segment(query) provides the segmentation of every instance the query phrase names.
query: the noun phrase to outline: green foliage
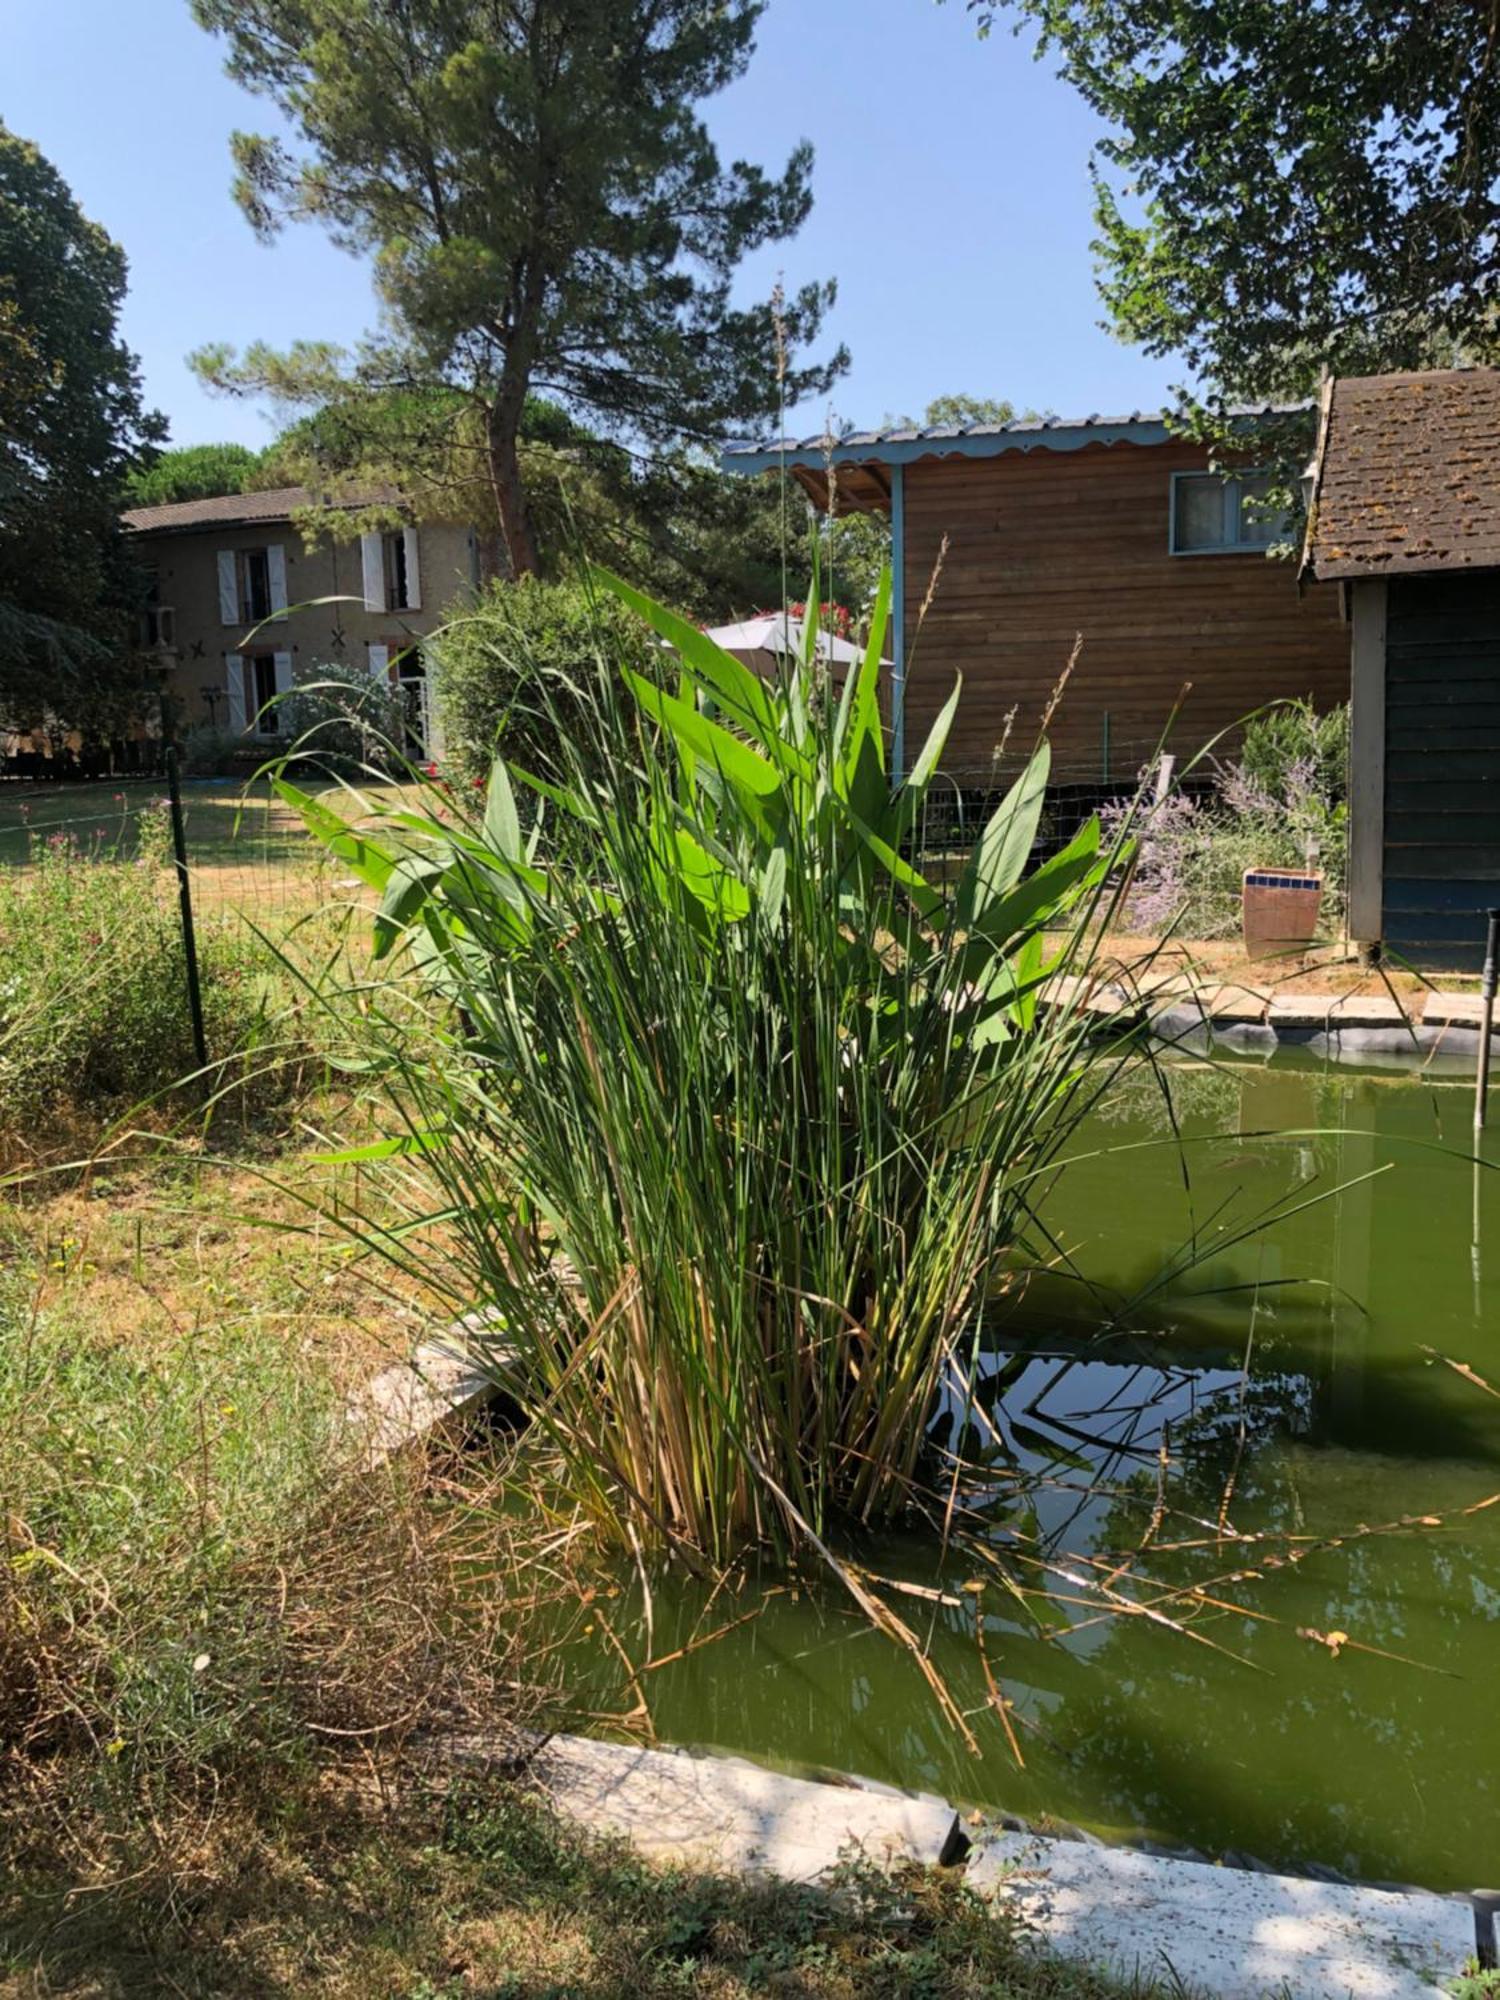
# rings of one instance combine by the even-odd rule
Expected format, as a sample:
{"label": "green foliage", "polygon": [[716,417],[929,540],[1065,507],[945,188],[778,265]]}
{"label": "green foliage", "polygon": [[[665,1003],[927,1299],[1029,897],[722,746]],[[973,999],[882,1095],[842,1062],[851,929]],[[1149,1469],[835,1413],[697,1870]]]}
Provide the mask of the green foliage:
{"label": "green foliage", "polygon": [[564,778],[570,760],[587,751],[592,739],[586,725],[601,679],[624,665],[644,674],[656,673],[659,652],[639,623],[615,601],[580,581],[545,582],[534,578],[523,586],[493,584],[473,609],[450,621],[429,649],[435,667],[436,689],[452,769],[465,783],[484,783],[497,753],[540,776]]}
{"label": "green foliage", "polygon": [[[390,813],[373,797],[358,837],[289,785],[280,788],[340,860],[382,896],[375,950],[393,961],[392,983],[350,1029],[385,1076],[399,1123],[370,1159],[397,1174],[410,1226],[378,1243],[454,1307],[488,1314],[494,1363],[559,1457],[571,1499],[608,1533],[725,1557],[755,1541],[815,1549],[835,1518],[887,1522],[972,1470],[929,1434],[940,1393],[953,1398],[955,1437],[969,1436],[968,1392],[990,1284],[1027,1234],[1030,1194],[1104,1077],[1085,1013],[1037,1001],[1050,975],[1084,968],[1111,864],[1095,823],[1028,875],[1049,763],[1041,747],[950,889],[930,885],[901,853],[954,717],[956,689],[900,792],[890,794],[876,693],[890,587],[885,579],[864,665],[836,699],[811,662],[777,682],[762,681],[673,614],[608,578],[600,579],[679,655],[668,687],[628,663],[573,690],[542,817],[525,832],[508,765],[496,760],[482,804],[435,791],[424,812]],[[451,1261],[421,1221],[442,1214]]]}
{"label": "green foliage", "polygon": [[356,415],[372,390],[454,391],[454,435],[478,412],[480,462],[493,488],[513,573],[534,572],[539,559],[518,443],[532,385],[630,438],[712,440],[826,388],[845,362],[785,370],[785,349],[815,337],[832,288],[810,284],[780,308],[731,305],[733,275],[748,253],[794,234],[810,208],[811,147],[798,146],[779,178],[743,161],[724,168],[695,107],[744,73],[763,0],[589,0],[524,0],[499,11],[483,0],[423,9],[419,29],[405,0],[368,0],[351,35],[345,0],[193,0],[196,20],[227,41],[230,74],[277,105],[298,143],[240,133],[234,141],[240,206],[262,236],[289,220],[316,219],[347,249],[373,253],[386,330],[350,359],[328,345],[302,344],[285,356],[254,346],[239,364],[222,348],[200,357],[203,374],[225,387],[315,406],[343,401]]}
{"label": "green foliage", "polygon": [[1246,779],[1276,800],[1289,805],[1298,792],[1311,791],[1334,806],[1347,799],[1349,767],[1349,708],[1345,704],[1320,713],[1308,699],[1280,703],[1252,719],[1245,730],[1238,766]]}
{"label": "green foliage", "polygon": [[[1264,397],[1312,391],[1324,366],[1339,372],[1431,365],[1461,349],[1477,360],[1495,351],[1494,288],[1500,257],[1492,231],[1492,191],[1500,170],[1500,78],[1468,0],[1346,0],[1309,11],[1231,0],[1207,9],[1190,0],[1009,0],[1112,129],[1095,164],[1106,301],[1120,330],[1158,355],[1176,355],[1236,396]],[[1001,9],[988,0],[968,0],[987,24]]]}
{"label": "green foliage", "polygon": [[[1093,161],[1104,301],[1118,331],[1153,355],[1178,359],[1219,392],[1194,413],[1195,429],[1226,449],[1243,434],[1222,415],[1222,405],[1315,397],[1323,371],[1352,374],[1493,360],[1500,352],[1495,296],[1500,250],[1494,227],[1494,190],[1500,175],[1500,66],[1472,0],[1332,0],[1316,7],[1267,5],[1264,0],[998,0],[967,0],[986,26],[1005,10],[1040,28],[1041,43],[1110,129]],[[1255,444],[1258,459],[1277,468],[1279,495],[1293,504],[1309,438],[1275,426]]]}
{"label": "green foliage", "polygon": [[401,756],[405,732],[405,713],[400,695],[387,678],[372,676],[368,669],[345,662],[314,663],[297,667],[292,692],[277,705],[278,730],[292,739],[299,754],[306,754],[321,764],[361,767]]}
{"label": "green foliage", "polygon": [[133,508],[164,505],[245,492],[256,482],[262,455],[238,443],[211,443],[163,450],[146,465],[135,467],[126,478],[124,494],[126,504]]}
{"label": "green foliage", "polygon": [[137,455],[162,434],[162,422],[142,407],[137,363],[117,335],[126,278],[125,257],[99,226],[85,218],[63,180],[35,148],[0,125],[0,727],[32,727],[50,714],[78,726],[117,726],[141,706],[144,675],[130,652],[130,615],[141,586],[122,541],[115,510],[122,483]]}
{"label": "green foliage", "polygon": [[[1247,726],[1239,760],[1216,773],[1214,788],[1206,797],[1173,792],[1141,824],[1140,857],[1130,901],[1131,919],[1146,933],[1204,940],[1232,936],[1240,928],[1243,873],[1252,868],[1318,868],[1325,877],[1320,929],[1336,936],[1344,914],[1348,849],[1348,708],[1343,706],[1320,715],[1308,701],[1283,703],[1257,717]],[[1135,801],[1121,800],[1116,809],[1122,818],[1135,815]]]}
{"label": "green foliage", "polygon": [[[102,824],[88,846],[69,831],[34,837],[26,866],[0,866],[0,1098],[5,1129],[17,1133],[61,1106],[87,1113],[120,1111],[139,1098],[167,1090],[195,1070],[180,919],[168,865],[169,833],[164,802],[135,815],[133,848],[116,828]],[[210,1057],[237,1058],[256,1096],[279,1095],[286,1087],[284,1070],[263,1060],[282,1032],[274,1024],[282,998],[274,959],[235,918],[201,918],[196,935]]]}

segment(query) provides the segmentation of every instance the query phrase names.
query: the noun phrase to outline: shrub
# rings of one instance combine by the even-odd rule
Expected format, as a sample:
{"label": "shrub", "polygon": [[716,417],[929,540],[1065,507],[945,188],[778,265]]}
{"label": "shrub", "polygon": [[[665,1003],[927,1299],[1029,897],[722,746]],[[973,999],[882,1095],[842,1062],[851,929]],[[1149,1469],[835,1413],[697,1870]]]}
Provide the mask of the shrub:
{"label": "shrub", "polygon": [[575,579],[548,583],[534,578],[519,585],[493,582],[475,607],[452,620],[433,644],[437,694],[450,763],[461,780],[484,782],[498,750],[514,764],[543,776],[560,775],[572,759],[558,751],[558,731],[584,738],[598,677],[629,667],[652,676],[658,671],[661,651],[644,627],[616,600]]}
{"label": "shrub", "polygon": [[[86,847],[71,833],[33,840],[27,865],[0,869],[0,1116],[13,1131],[64,1105],[101,1113],[166,1089],[196,1069],[187,994],[186,964],[173,878],[167,865],[169,832],[164,801],[137,815],[133,852],[122,842]],[[197,945],[208,1044],[212,1058],[242,1057],[260,1096],[279,1089],[277,1064],[262,1068],[255,1053],[277,1040],[280,987],[275,959],[237,918],[222,914],[199,919]]]}
{"label": "shrub", "polygon": [[[821,1551],[833,1521],[886,1522],[957,1486],[961,1501],[991,1435],[974,1386],[990,1290],[1027,1238],[1031,1195],[1117,1059],[1101,1049],[1074,999],[1037,1004],[1052,974],[1086,971],[1109,867],[1096,822],[1027,876],[1050,763],[1044,744],[999,807],[952,889],[935,889],[901,854],[953,717],[955,692],[904,788],[891,797],[876,698],[888,579],[862,672],[812,721],[813,668],[768,685],[659,606],[617,589],[681,655],[677,695],[628,668],[569,690],[568,726],[543,695],[565,781],[525,835],[505,762],[495,762],[481,811],[433,790],[423,825],[372,800],[359,849],[289,784],[281,792],[384,897],[376,945],[406,954],[408,978],[372,994],[354,1029],[386,1077],[398,1129],[360,1157],[396,1173],[410,1220],[378,1243],[455,1309],[485,1313],[492,1365],[555,1450],[571,1496],[606,1535],[721,1560],[755,1542]],[[947,1448],[932,1430],[941,1403],[952,1417]],[[614,614],[591,641],[607,658]],[[431,1024],[414,1053],[413,1015]]]}
{"label": "shrub", "polygon": [[278,728],[302,751],[324,764],[349,766],[382,765],[402,752],[406,730],[406,717],[400,693],[386,679],[343,661],[298,667],[292,692],[278,705]]}
{"label": "shrub", "polygon": [[[1347,858],[1347,707],[1319,715],[1308,702],[1294,702],[1272,709],[1247,725],[1241,756],[1234,764],[1215,770],[1212,788],[1199,794],[1174,789],[1141,821],[1139,859],[1129,898],[1128,920],[1144,934],[1161,935],[1173,928],[1181,936],[1208,939],[1230,935],[1239,927],[1243,874],[1255,867],[1319,868],[1325,876],[1321,928],[1336,935],[1344,914]],[[1121,825],[1136,813],[1136,799],[1121,799],[1105,810],[1105,826]]]}
{"label": "shrub", "polygon": [[246,760],[249,747],[243,737],[213,724],[202,724],[186,732],[179,747],[182,771],[187,775],[207,777],[232,775]]}

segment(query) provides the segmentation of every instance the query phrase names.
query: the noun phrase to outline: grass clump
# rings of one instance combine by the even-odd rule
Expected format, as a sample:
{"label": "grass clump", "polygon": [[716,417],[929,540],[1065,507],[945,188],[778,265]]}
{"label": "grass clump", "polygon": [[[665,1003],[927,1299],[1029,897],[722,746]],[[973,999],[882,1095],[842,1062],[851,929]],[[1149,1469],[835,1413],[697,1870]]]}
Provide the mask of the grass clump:
{"label": "grass clump", "polygon": [[[169,1091],[197,1068],[188,1005],[186,961],[169,854],[170,835],[165,801],[136,812],[128,840],[83,842],[70,830],[33,838],[25,866],[0,866],[0,1119],[19,1135],[60,1109],[103,1118],[149,1096]],[[271,1102],[292,1088],[297,1064],[287,1065],[283,1012],[288,994],[276,957],[239,918],[221,911],[199,917],[197,945],[208,1047],[219,1062],[214,1087],[234,1086],[242,1101]]]}
{"label": "grass clump", "polygon": [[424,811],[372,812],[360,835],[284,785],[336,854],[383,894],[376,949],[406,964],[355,1026],[371,1063],[383,1064],[397,1123],[365,1157],[401,1175],[408,1219],[370,1241],[485,1320],[488,1354],[562,1464],[568,1493],[608,1537],[721,1562],[754,1543],[821,1549],[836,1522],[876,1523],[983,1495],[998,1448],[975,1388],[988,1299],[1030,1239],[1039,1184],[1112,1068],[1071,999],[1042,1004],[1049,980],[1087,971],[1113,861],[1092,821],[1055,857],[1029,868],[1049,770],[1045,743],[991,819],[957,882],[936,888],[904,856],[952,719],[958,690],[894,793],[876,700],[888,578],[863,667],[835,690],[809,655],[780,682],[762,681],[684,622],[611,580],[609,589],[677,652],[676,693],[614,656],[611,620],[598,627],[592,673],[552,730],[553,779],[525,779],[539,815],[525,833],[509,768],[496,761],[482,806],[430,789]]}
{"label": "grass clump", "polygon": [[0,1887],[0,2000],[35,2000],[62,1990],[114,1998],[171,1992],[194,2000],[321,1996],[332,2000],[672,2000],[758,2000],[771,1993],[811,2000],[1162,2000],[1170,1990],[1145,1979],[1125,1986],[1030,1950],[1025,1933],[945,1873],[912,1870],[891,1880],[851,1863],[828,1888],[750,1882],[645,1864],[618,1845],[587,1840],[515,1784],[481,1780],[408,1792],[384,1804],[334,1794],[283,1823],[246,1823],[226,1804],[221,1834],[235,1841],[235,1860],[219,1879],[167,1907],[135,1887],[103,1909],[83,1901],[63,1924],[7,1923]]}
{"label": "grass clump", "polygon": [[0,1292],[0,1878],[45,1904],[62,1882],[99,1893],[128,1878],[164,1894],[225,1860],[210,1836],[221,1805],[232,1796],[238,1813],[290,1810],[315,1787],[331,1750],[357,1750],[375,1772],[424,1730],[504,1723],[518,1708],[505,1547],[470,1509],[441,1506],[418,1464],[365,1472],[336,1371],[283,1314],[236,1313],[172,1326],[169,1338],[118,1337],[11,1271]]}

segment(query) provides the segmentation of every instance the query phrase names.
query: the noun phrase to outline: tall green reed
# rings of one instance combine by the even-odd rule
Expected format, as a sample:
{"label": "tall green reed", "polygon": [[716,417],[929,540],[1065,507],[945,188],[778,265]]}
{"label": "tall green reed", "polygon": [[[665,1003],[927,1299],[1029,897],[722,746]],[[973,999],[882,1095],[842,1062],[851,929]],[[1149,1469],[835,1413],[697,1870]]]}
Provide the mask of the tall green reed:
{"label": "tall green reed", "polygon": [[1028,1244],[1037,1189],[1121,1053],[1102,1048],[1068,978],[1089,973],[1119,858],[1091,819],[1059,853],[1030,869],[1050,766],[1044,741],[950,886],[927,881],[906,850],[960,698],[956,688],[902,784],[887,773],[877,687],[890,590],[883,584],[864,661],[837,689],[817,657],[816,638],[778,680],[762,680],[674,615],[602,572],[596,578],[656,630],[671,670],[654,679],[600,656],[557,737],[558,783],[495,764],[480,808],[427,779],[415,805],[370,799],[358,832],[283,779],[279,789],[345,863],[381,894],[374,949],[403,972],[366,994],[356,1029],[397,1122],[363,1157],[403,1182],[408,1222],[371,1240],[472,1318],[477,1343],[557,1457],[568,1496],[624,1545],[656,1541],[717,1563],[755,1542],[791,1554],[841,1521],[875,1525],[963,1498],[987,1477],[977,1374],[988,1300]]}

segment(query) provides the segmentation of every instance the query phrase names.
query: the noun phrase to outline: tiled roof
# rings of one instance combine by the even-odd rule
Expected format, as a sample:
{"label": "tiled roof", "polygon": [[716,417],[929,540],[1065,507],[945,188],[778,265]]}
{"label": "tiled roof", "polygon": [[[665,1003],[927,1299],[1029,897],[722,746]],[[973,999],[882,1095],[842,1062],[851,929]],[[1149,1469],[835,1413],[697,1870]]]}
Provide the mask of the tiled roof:
{"label": "tiled roof", "polygon": [[1333,579],[1500,567],[1500,369],[1477,368],[1337,379],[1331,387],[1321,441],[1308,548],[1308,563],[1320,578]]}
{"label": "tiled roof", "polygon": [[334,502],[303,487],[294,486],[135,509],[122,514],[125,527],[142,534],[222,526],[274,523],[289,520],[294,511],[329,504],[351,506],[393,504],[400,499],[395,487],[366,488],[356,496],[341,496]]}

